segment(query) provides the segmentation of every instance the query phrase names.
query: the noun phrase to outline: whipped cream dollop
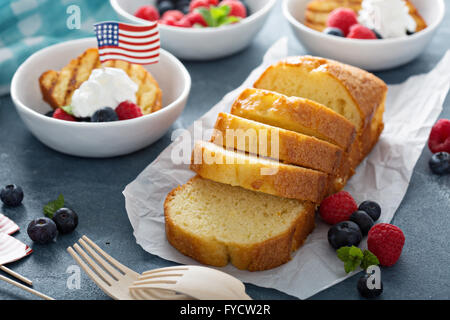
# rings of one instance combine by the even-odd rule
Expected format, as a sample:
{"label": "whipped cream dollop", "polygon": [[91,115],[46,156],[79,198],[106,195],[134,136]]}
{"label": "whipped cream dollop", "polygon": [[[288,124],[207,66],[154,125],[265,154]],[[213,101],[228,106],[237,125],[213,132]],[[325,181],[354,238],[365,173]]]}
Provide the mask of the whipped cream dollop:
{"label": "whipped cream dollop", "polygon": [[82,83],[80,87],[73,93],[71,105],[73,114],[77,117],[90,117],[98,110],[104,107],[110,107],[114,109],[123,101],[128,100],[136,104],[136,93],[138,89],[138,85],[130,79],[130,78],[122,69],[105,67],[93,70],[88,80]]}
{"label": "whipped cream dollop", "polygon": [[392,38],[406,36],[406,31],[415,32],[417,26],[415,21],[409,14],[409,9],[404,0],[364,0],[362,3],[362,9],[360,10],[358,19],[359,23],[371,29],[375,29],[384,38]]}

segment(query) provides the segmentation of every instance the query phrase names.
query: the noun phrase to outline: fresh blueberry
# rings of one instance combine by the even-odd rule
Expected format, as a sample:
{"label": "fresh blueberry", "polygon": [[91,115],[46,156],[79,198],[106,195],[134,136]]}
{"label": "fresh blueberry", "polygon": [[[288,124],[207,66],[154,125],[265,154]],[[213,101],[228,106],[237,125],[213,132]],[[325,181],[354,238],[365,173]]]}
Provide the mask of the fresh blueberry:
{"label": "fresh blueberry", "polygon": [[60,208],[60,209],[56,211],[52,219],[55,223],[59,232],[62,234],[64,234],[72,232],[77,227],[78,223],[78,216],[76,212],[70,209],[66,208]]}
{"label": "fresh blueberry", "polygon": [[181,0],[177,1],[175,6],[177,10],[181,11],[184,14],[188,14],[189,12],[190,1],[188,0]]}
{"label": "fresh blueberry", "polygon": [[95,112],[91,118],[92,123],[93,122],[106,122],[117,121],[119,120],[117,115],[115,111],[110,107],[105,107],[101,109],[100,109]]}
{"label": "fresh blueberry", "polygon": [[54,113],[54,110],[50,110],[52,111],[47,112],[45,115],[52,118]]}
{"label": "fresh blueberry", "polygon": [[373,220],[366,212],[361,210],[357,210],[350,216],[349,220],[355,222],[359,227],[363,236],[367,235],[369,231],[374,224]]}
{"label": "fresh blueberry", "polygon": [[383,38],[379,32],[374,29],[371,29],[374,33],[376,35],[377,39],[383,39]]}
{"label": "fresh blueberry", "polygon": [[429,166],[433,173],[440,175],[449,174],[450,172],[450,153],[444,152],[440,152],[433,154],[433,155],[429,161]]}
{"label": "fresh blueberry", "polygon": [[173,10],[175,9],[175,6],[173,2],[166,0],[165,1],[161,1],[159,2],[157,7],[160,15],[162,16],[166,11]]}
{"label": "fresh blueberry", "polygon": [[328,240],[330,244],[334,249],[338,249],[344,246],[358,246],[362,238],[362,234],[360,229],[358,225],[351,221],[344,221],[339,223],[338,223],[331,227],[328,232]]}
{"label": "fresh blueberry", "polygon": [[46,244],[52,241],[56,237],[57,233],[57,227],[55,223],[50,219],[46,217],[41,217],[43,218],[38,218],[30,222],[27,229],[27,232],[31,240],[37,243],[42,244]]}
{"label": "fresh blueberry", "polygon": [[77,119],[81,122],[91,122],[91,117],[81,117],[83,118],[79,118]]}
{"label": "fresh blueberry", "polygon": [[378,203],[368,200],[363,202],[359,205],[358,210],[360,210],[364,211],[371,217],[373,221],[377,221],[379,218],[381,214],[381,208]]}
{"label": "fresh blueberry", "polygon": [[330,27],[327,28],[323,30],[325,31],[322,31],[326,34],[340,37],[344,37],[343,31],[338,28]]}
{"label": "fresh blueberry", "polygon": [[22,188],[13,184],[4,187],[0,192],[0,198],[3,203],[8,206],[13,207],[19,206],[22,202],[24,195]]}
{"label": "fresh blueberry", "polygon": [[369,276],[366,272],[362,277],[360,277],[357,283],[357,288],[361,296],[365,297],[366,298],[374,298],[380,296],[383,291],[383,284],[381,280],[380,281],[380,287],[378,290],[377,288],[369,289],[368,284],[369,278],[370,274]]}

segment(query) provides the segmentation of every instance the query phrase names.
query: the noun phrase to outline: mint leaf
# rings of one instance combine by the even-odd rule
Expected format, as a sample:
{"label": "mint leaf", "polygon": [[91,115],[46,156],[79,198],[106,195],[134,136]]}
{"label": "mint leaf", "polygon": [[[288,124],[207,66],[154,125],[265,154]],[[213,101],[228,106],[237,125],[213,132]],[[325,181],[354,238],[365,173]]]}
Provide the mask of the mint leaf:
{"label": "mint leaf", "polygon": [[72,106],[62,106],[61,109],[62,109],[68,114],[73,116],[74,115],[73,112]]}
{"label": "mint leaf", "polygon": [[337,255],[340,260],[344,262],[348,260],[349,260],[349,255],[350,247],[342,247],[337,250]]}
{"label": "mint leaf", "polygon": [[46,216],[51,219],[52,219],[55,212],[64,206],[65,201],[63,196],[61,193],[56,200],[50,202],[44,206],[43,211],[45,215]]}
{"label": "mint leaf", "polygon": [[221,26],[223,25],[227,25],[235,23],[240,21],[242,19],[239,17],[233,16],[230,16],[226,17],[221,21],[219,21],[219,25]]}
{"label": "mint leaf", "polygon": [[379,265],[379,261],[377,257],[372,253],[368,250],[364,250],[361,265],[360,265],[362,269],[366,270],[369,266],[374,265]]}
{"label": "mint leaf", "polygon": [[217,26],[214,24],[216,23],[209,9],[203,8],[205,7],[201,7],[196,9],[202,16],[209,27],[213,27]]}
{"label": "mint leaf", "polygon": [[211,14],[211,15],[216,22],[220,21],[219,20],[227,17],[231,9],[230,8],[228,5],[225,5],[217,7],[211,6],[209,10]]}
{"label": "mint leaf", "polygon": [[342,247],[337,250],[337,255],[340,260],[344,262],[344,268],[347,274],[348,273],[352,271],[353,271],[360,265],[363,258],[363,253],[361,249],[355,246],[350,246],[352,247]]}

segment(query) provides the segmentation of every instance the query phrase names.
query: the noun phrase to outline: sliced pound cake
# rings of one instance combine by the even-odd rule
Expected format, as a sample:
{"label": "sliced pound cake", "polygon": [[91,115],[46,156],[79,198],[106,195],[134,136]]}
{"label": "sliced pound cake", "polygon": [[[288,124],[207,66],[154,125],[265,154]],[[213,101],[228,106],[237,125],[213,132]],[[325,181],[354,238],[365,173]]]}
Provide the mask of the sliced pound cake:
{"label": "sliced pound cake", "polygon": [[355,145],[351,148],[354,152],[358,149],[354,167],[369,153],[377,141],[384,127],[383,120],[384,107],[387,90],[387,86],[383,81],[372,74],[358,68],[334,61],[318,57],[306,56],[288,58],[269,67],[254,84],[255,88],[270,90],[289,96],[300,97],[313,100],[333,110],[348,119],[355,127],[358,133]]}
{"label": "sliced pound cake", "polygon": [[234,186],[239,186],[249,190],[258,191],[282,197],[311,201],[317,203],[321,202],[326,194],[329,181],[329,175],[318,171],[297,166],[282,163],[273,160],[224,149],[223,147],[208,142],[198,141],[195,145],[192,158],[191,169],[199,175],[204,178]]}
{"label": "sliced pound cake", "polygon": [[176,188],[169,193],[164,203],[165,225],[167,238],[171,245],[184,254],[202,263],[219,267],[227,265],[229,261],[239,269],[246,269],[252,271],[258,271],[273,268],[287,262],[291,259],[291,253],[300,247],[314,228],[315,205],[310,202],[287,199],[224,184],[212,181],[196,176],[185,184]]}
{"label": "sliced pound cake", "polygon": [[234,149],[246,152],[278,159],[285,163],[298,165],[331,174],[336,173],[340,165],[343,153],[341,149],[334,145],[325,141],[316,138],[280,128],[271,126],[234,115],[225,113],[219,113],[214,132],[211,141],[228,149]]}

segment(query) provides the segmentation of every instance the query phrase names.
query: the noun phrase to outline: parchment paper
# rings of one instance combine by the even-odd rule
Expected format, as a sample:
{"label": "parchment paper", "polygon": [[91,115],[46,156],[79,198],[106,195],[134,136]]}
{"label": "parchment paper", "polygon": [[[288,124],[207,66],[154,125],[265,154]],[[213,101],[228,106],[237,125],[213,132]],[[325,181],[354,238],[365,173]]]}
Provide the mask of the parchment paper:
{"label": "parchment paper", "polygon": [[[449,50],[439,64],[427,74],[412,77],[402,84],[389,86],[385,116],[385,128],[378,143],[366,160],[357,168],[357,172],[351,179],[345,189],[350,192],[358,203],[370,199],[378,202],[382,208],[382,214],[378,222],[390,222],[393,217],[405,194],[415,165],[427,140],[431,128],[442,110],[442,106],[450,86],[450,52]],[[138,177],[125,188],[126,209],[133,228],[137,243],[150,253],[172,261],[184,264],[199,264],[194,260],[181,254],[169,244],[165,237],[163,209],[163,202],[168,192],[175,187],[186,182],[193,174],[186,165],[175,165],[171,160],[171,149],[181,140],[175,139]],[[316,218],[316,228],[301,248],[294,253],[291,261],[275,269],[259,272],[240,271],[231,265],[219,269],[249,283],[264,287],[274,288],[299,298],[305,299],[353,275],[345,273],[343,265],[327,241],[328,226]],[[201,119],[204,130],[211,129],[219,112],[228,112],[233,101],[244,88],[249,87],[269,65],[287,56],[287,38],[276,42],[267,52],[261,65],[252,72],[242,86],[229,93],[207,113]],[[360,247],[367,246],[364,240]]]}

